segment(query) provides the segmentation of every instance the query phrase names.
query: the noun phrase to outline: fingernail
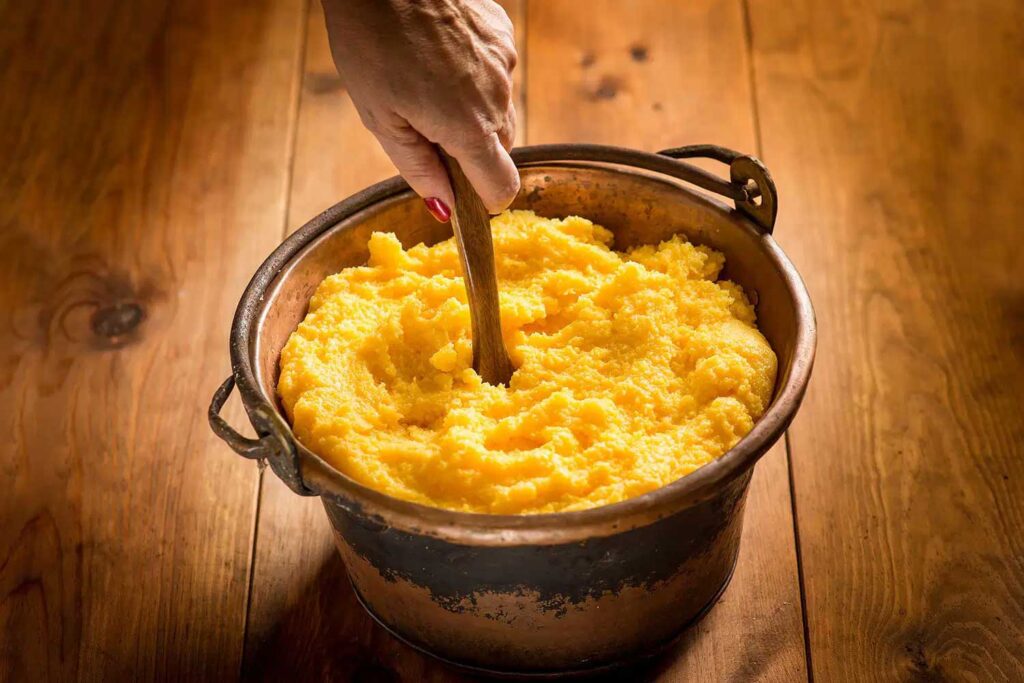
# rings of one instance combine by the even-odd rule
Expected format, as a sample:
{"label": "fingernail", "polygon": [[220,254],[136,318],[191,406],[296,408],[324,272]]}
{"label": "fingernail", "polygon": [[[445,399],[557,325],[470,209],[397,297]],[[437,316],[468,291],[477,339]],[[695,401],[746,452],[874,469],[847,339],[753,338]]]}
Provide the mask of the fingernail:
{"label": "fingernail", "polygon": [[437,221],[444,223],[448,222],[451,216],[450,208],[441,200],[436,197],[430,197],[423,200],[428,210],[434,217]]}

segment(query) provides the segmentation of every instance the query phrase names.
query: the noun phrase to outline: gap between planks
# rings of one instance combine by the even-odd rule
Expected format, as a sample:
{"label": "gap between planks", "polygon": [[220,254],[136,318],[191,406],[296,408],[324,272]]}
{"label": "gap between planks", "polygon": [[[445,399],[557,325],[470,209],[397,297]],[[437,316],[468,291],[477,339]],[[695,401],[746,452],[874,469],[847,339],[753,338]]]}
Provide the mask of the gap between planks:
{"label": "gap between planks", "polygon": [[[290,96],[288,139],[286,149],[288,169],[285,175],[283,208],[281,216],[280,236],[283,241],[288,235],[288,224],[295,167],[295,153],[298,130],[298,117],[307,56],[310,4],[313,0],[303,0],[300,15],[300,29],[297,33],[295,48],[297,52]],[[260,462],[255,483],[255,501],[252,525],[243,627],[241,656],[239,660],[238,679],[241,680],[248,654],[250,617],[255,581],[257,550],[259,535],[259,522],[262,509],[262,502],[265,465]]]}
{"label": "gap between planks", "polygon": [[[814,675],[804,573],[804,567],[799,528],[799,521],[794,481],[793,462],[788,428],[783,437],[790,504],[796,560],[802,624],[807,681],[813,683]],[[744,48],[747,54],[748,77],[750,96],[750,107],[753,125],[755,153],[759,159],[767,165],[763,155],[762,130],[758,99],[758,84],[753,42],[753,27],[750,9],[750,0],[739,0],[743,22]]]}

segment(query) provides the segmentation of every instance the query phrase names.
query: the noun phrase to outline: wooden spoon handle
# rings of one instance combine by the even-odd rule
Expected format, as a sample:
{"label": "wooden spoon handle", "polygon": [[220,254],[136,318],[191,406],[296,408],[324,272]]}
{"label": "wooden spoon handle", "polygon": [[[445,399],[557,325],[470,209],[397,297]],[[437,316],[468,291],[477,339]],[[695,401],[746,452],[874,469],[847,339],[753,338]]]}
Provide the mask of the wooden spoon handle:
{"label": "wooden spoon handle", "polygon": [[481,199],[466,177],[457,161],[442,150],[439,150],[450,179],[455,200],[451,219],[463,269],[470,309],[474,368],[485,382],[494,385],[507,385],[514,370],[502,337],[497,282],[489,215]]}

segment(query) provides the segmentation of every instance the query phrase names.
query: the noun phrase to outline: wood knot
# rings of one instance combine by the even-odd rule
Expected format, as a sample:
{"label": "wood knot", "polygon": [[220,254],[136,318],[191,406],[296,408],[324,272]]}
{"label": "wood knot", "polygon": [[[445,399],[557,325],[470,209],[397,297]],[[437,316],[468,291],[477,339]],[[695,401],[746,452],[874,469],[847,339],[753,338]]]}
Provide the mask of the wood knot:
{"label": "wood knot", "polygon": [[91,327],[95,335],[106,345],[113,348],[125,345],[145,318],[145,311],[138,303],[131,301],[114,303],[97,308],[91,316]]}
{"label": "wood knot", "polygon": [[635,44],[629,48],[630,57],[636,62],[644,62],[648,60],[649,56],[649,52],[647,47],[641,44]]}
{"label": "wood knot", "polygon": [[598,83],[596,88],[590,94],[592,100],[610,100],[616,97],[622,84],[620,80],[612,76],[606,76],[602,77]]}
{"label": "wood knot", "polygon": [[944,680],[941,669],[928,655],[923,642],[917,640],[913,640],[904,645],[904,652],[908,667],[915,677],[921,676],[929,679]]}
{"label": "wood knot", "polygon": [[38,343],[44,346],[58,344],[98,351],[116,350],[140,341],[142,331],[153,334],[163,321],[173,318],[173,300],[169,309],[163,288],[155,283],[171,279],[151,265],[143,277],[111,266],[102,255],[88,253],[74,255],[71,260],[53,264],[48,275],[46,291],[40,293],[40,300],[34,323],[38,333]]}

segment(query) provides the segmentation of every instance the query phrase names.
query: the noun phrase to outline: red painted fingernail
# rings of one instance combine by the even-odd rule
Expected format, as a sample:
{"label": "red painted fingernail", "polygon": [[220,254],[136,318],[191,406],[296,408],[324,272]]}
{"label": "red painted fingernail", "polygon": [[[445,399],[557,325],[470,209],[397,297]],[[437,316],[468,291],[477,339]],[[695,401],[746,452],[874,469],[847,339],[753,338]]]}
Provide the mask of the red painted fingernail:
{"label": "red painted fingernail", "polygon": [[430,197],[423,200],[427,208],[437,221],[444,223],[448,222],[451,216],[450,208],[441,200],[436,197]]}

